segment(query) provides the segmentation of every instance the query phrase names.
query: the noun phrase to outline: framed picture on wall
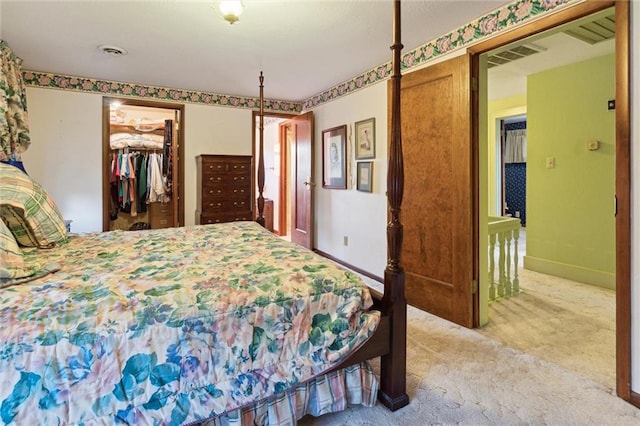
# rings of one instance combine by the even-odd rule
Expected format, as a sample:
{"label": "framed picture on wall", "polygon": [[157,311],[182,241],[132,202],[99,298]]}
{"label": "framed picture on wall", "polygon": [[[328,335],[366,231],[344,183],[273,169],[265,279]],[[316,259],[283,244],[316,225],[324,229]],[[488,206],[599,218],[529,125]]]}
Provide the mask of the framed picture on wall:
{"label": "framed picture on wall", "polygon": [[347,163],[346,138],[347,125],[343,125],[322,131],[323,155],[323,188],[346,189],[347,181],[347,171],[346,167]]}
{"label": "framed picture on wall", "polygon": [[368,119],[356,122],[355,127],[356,146],[355,147],[356,159],[370,159],[375,158],[375,118],[373,117]]}
{"label": "framed picture on wall", "polygon": [[373,162],[369,161],[370,162],[357,162],[357,190],[365,192],[372,192],[372,180]]}

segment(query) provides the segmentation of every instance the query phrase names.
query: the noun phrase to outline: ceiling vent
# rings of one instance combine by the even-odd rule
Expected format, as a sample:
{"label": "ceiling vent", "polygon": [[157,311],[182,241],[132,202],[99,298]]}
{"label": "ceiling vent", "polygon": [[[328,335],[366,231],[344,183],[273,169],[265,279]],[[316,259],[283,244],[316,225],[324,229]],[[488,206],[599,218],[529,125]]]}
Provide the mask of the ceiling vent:
{"label": "ceiling vent", "polygon": [[615,36],[615,15],[612,14],[607,16],[588,22],[579,25],[565,30],[565,33],[582,41],[592,45],[602,41],[613,39]]}
{"label": "ceiling vent", "polygon": [[127,51],[124,49],[116,46],[108,45],[101,45],[96,48],[105,54],[112,56],[122,56],[127,54]]}
{"label": "ceiling vent", "polygon": [[488,68],[490,68],[508,63],[538,53],[546,51],[548,49],[531,44],[526,44],[514,47],[510,49],[493,54],[488,57]]}

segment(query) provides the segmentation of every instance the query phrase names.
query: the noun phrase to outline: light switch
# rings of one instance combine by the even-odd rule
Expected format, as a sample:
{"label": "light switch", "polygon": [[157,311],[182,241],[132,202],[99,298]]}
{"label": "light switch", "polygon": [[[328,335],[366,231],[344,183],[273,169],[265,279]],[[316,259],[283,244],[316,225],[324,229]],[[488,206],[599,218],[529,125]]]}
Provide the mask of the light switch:
{"label": "light switch", "polygon": [[551,169],[555,168],[555,157],[547,157],[546,160],[546,167],[547,169]]}
{"label": "light switch", "polygon": [[594,151],[599,149],[599,141],[597,140],[589,140],[587,144],[588,150]]}

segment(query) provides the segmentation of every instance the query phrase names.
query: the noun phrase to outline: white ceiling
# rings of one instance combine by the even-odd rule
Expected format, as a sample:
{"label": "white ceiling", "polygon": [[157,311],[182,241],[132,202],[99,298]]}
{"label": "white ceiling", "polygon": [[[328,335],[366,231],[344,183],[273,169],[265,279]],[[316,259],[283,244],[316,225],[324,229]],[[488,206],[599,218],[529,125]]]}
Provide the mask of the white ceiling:
{"label": "white ceiling", "polygon": [[[0,36],[23,61],[23,69],[133,83],[251,97],[258,96],[258,76],[261,69],[265,74],[265,98],[295,101],[304,100],[390,60],[392,39],[392,0],[244,0],[245,9],[238,24],[229,25],[217,10],[218,1],[123,0],[91,1],[30,1],[0,0]],[[526,75],[614,51],[613,40],[591,46],[556,30],[528,41],[548,50],[489,70],[489,99],[495,99],[526,92]],[[503,0],[403,0],[402,5],[402,41],[406,52],[481,16],[508,2]],[[97,45],[116,45],[129,51],[126,56],[114,57],[100,52]]]}
{"label": "white ceiling", "polygon": [[[306,99],[390,60],[392,39],[392,1],[385,0],[244,0],[245,9],[238,23],[231,25],[224,21],[216,8],[218,1],[22,1],[2,0],[0,4],[0,36],[23,61],[23,69],[94,78],[242,96],[258,96],[258,72],[265,71],[265,98],[297,101]],[[404,0],[402,4],[402,41],[406,52],[495,9],[508,1],[465,0]],[[117,45],[129,51],[126,56],[113,57],[97,51],[97,45]]]}
{"label": "white ceiling", "polygon": [[489,100],[499,99],[510,96],[527,92],[527,76],[531,74],[581,61],[615,52],[615,39],[606,40],[592,45],[579,40],[562,32],[562,28],[558,28],[541,35],[533,37],[528,40],[522,40],[517,44],[532,44],[547,50],[488,70],[488,86]]}

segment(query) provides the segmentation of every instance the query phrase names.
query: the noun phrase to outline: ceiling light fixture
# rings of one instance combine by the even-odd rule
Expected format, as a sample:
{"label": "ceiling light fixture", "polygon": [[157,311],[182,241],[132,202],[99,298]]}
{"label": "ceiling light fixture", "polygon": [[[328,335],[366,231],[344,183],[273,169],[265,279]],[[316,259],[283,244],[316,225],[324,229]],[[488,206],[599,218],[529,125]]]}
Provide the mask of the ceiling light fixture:
{"label": "ceiling light fixture", "polygon": [[219,9],[222,14],[224,19],[231,24],[233,24],[238,21],[244,7],[241,0],[223,0],[219,2]]}

